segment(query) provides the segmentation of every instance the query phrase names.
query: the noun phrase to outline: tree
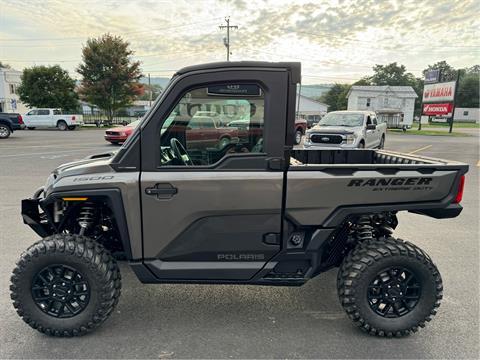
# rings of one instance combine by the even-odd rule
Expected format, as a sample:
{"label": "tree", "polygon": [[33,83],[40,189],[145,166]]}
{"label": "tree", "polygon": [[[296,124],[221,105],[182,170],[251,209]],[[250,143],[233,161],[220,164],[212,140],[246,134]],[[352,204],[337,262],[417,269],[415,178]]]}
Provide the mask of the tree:
{"label": "tree", "polygon": [[125,107],[132,103],[136,96],[140,95],[143,91],[143,85],[138,82],[142,75],[140,69],[140,62],[130,60],[130,56],[133,56],[133,51],[129,49],[129,43],[125,41],[120,37],[109,34],[105,34],[99,38],[89,39],[82,50],[82,57],[83,63],[79,65],[77,71],[82,77],[81,84],[79,92],[82,99],[106,111],[109,120],[112,120],[116,110]]}
{"label": "tree", "polygon": [[412,85],[415,80],[415,78],[413,74],[406,71],[406,67],[403,65],[399,65],[395,62],[385,65],[376,65],[373,67],[374,75],[369,78],[372,85],[380,85],[401,86],[405,86]]}
{"label": "tree", "polygon": [[138,99],[141,100],[150,100],[150,92],[152,92],[152,101],[154,101],[161,93],[163,89],[160,85],[156,84],[151,84],[150,86],[146,84],[144,84],[144,93],[139,96]]}
{"label": "tree", "polygon": [[460,78],[458,91],[457,94],[457,107],[478,108],[480,104],[479,98],[480,98],[479,90],[480,78],[480,65],[475,65],[470,68],[464,69]]}
{"label": "tree", "polygon": [[78,97],[75,91],[75,80],[70,77],[67,71],[57,65],[52,66],[36,66],[24,69],[21,78],[22,82],[18,89],[18,93],[21,101],[31,107],[61,108],[68,111],[75,110],[78,106]]}
{"label": "tree", "polygon": [[354,83],[353,84],[353,85],[358,86],[368,86],[372,85],[370,78],[371,77],[366,76],[362,78]]}
{"label": "tree", "polygon": [[348,92],[351,86],[347,84],[343,84],[335,83],[332,87],[327,93],[322,96],[322,101],[329,106],[328,109],[330,111],[343,110],[347,109],[348,100],[347,97]]}

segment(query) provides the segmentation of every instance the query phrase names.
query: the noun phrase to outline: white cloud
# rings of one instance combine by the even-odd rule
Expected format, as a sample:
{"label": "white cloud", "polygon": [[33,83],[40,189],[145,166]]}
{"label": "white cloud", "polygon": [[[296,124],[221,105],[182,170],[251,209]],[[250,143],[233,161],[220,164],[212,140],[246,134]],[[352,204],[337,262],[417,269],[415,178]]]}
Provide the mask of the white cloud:
{"label": "white cloud", "polygon": [[[194,63],[225,60],[225,50],[222,40],[226,33],[218,28],[224,17],[230,15],[232,24],[239,25],[239,30],[231,30],[232,60],[253,59],[275,61],[296,60],[301,61],[308,82],[351,81],[369,73],[373,64],[397,61],[406,65],[408,70],[418,74],[426,65],[444,59],[458,67],[469,66],[478,63],[480,44],[478,40],[480,2],[476,0],[427,0],[420,2],[414,0],[396,1],[366,0],[362,1],[266,0],[191,0],[161,1],[155,0],[131,1],[127,0],[27,1],[3,0],[0,23],[7,25],[0,30],[0,59],[18,68],[34,64],[59,63],[75,75],[74,70],[80,61],[81,47],[87,38],[107,32],[122,36],[129,41],[138,58],[142,61],[144,71],[157,75],[170,75],[174,69]],[[22,38],[29,41],[12,41]]]}

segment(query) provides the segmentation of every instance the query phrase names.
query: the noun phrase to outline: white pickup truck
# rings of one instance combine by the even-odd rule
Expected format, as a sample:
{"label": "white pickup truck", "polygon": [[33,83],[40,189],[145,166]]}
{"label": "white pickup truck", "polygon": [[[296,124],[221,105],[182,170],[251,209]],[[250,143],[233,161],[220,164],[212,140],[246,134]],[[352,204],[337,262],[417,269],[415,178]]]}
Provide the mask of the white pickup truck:
{"label": "white pickup truck", "polygon": [[28,129],[43,128],[57,128],[60,130],[73,130],[77,127],[83,125],[83,119],[82,115],[72,114],[63,114],[60,109],[50,108],[40,108],[31,110],[23,116],[24,123]]}
{"label": "white pickup truck", "polygon": [[307,131],[304,143],[305,148],[375,148],[384,149],[386,132],[387,126],[385,122],[377,121],[376,113],[368,111],[333,111],[325,115],[317,125]]}

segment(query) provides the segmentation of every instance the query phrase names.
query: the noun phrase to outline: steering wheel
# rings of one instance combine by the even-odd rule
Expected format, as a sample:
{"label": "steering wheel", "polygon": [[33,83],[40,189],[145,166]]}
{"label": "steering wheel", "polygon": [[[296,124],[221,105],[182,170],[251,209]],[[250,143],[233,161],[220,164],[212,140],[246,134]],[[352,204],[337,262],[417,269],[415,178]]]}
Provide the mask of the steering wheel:
{"label": "steering wheel", "polygon": [[175,138],[171,138],[170,143],[172,151],[173,150],[175,157],[181,161],[185,166],[192,166],[194,165],[187,151],[178,139]]}

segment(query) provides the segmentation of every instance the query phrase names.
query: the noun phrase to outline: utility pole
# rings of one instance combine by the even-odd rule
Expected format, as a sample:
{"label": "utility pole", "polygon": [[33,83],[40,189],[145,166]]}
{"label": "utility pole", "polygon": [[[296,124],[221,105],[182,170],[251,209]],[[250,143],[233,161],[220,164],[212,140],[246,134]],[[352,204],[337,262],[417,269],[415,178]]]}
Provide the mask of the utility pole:
{"label": "utility pole", "polygon": [[151,109],[152,101],[152,90],[151,86],[150,73],[148,73],[148,78],[149,94],[149,106]]}
{"label": "utility pole", "polygon": [[226,37],[223,38],[224,44],[226,48],[227,52],[227,61],[229,61],[230,51],[230,28],[234,29],[238,29],[238,26],[234,25],[230,25],[230,18],[226,16],[225,21],[227,25],[220,25],[219,28],[222,29],[227,29],[227,37],[225,38]]}
{"label": "utility pole", "polygon": [[455,87],[453,104],[452,109],[452,115],[450,120],[449,133],[452,133],[453,127],[454,117],[455,109],[457,106],[457,102],[459,83],[461,75],[461,71],[459,69],[457,72]]}

